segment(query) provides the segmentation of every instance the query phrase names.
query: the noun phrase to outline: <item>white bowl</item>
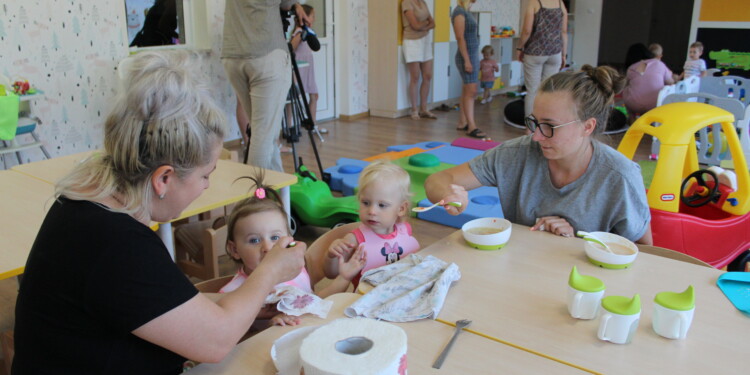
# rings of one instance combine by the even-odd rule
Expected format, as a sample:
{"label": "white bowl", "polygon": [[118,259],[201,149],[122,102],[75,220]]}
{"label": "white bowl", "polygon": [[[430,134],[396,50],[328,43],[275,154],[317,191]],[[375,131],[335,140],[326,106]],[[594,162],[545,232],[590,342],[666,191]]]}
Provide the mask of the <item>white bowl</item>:
{"label": "white bowl", "polygon": [[600,245],[594,242],[589,241],[585,241],[584,248],[588,258],[591,263],[604,268],[613,269],[619,269],[628,268],[634,261],[638,254],[638,248],[633,242],[621,236],[606,232],[590,232],[595,236],[608,245],[613,252],[612,254],[606,250]]}
{"label": "white bowl", "polygon": [[501,248],[506,245],[510,237],[512,226],[510,221],[502,218],[493,218],[482,218],[469,221],[462,226],[463,236],[469,246],[482,250],[496,250]]}

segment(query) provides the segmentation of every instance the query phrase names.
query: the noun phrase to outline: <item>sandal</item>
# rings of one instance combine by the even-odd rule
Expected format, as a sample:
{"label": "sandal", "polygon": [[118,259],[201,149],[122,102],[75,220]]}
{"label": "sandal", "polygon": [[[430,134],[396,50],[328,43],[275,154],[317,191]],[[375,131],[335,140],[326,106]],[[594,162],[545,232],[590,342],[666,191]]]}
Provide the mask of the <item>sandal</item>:
{"label": "sandal", "polygon": [[411,111],[411,112],[410,116],[412,120],[419,120],[420,118],[419,112],[417,111]]}
{"label": "sandal", "polygon": [[423,118],[433,119],[437,119],[437,116],[433,113],[428,110],[424,110],[426,111],[421,111],[419,112],[419,116]]}
{"label": "sandal", "polygon": [[468,130],[468,124],[467,124],[462,127],[457,127],[456,130],[460,131],[464,131]]}
{"label": "sandal", "polygon": [[467,133],[467,135],[471,137],[476,138],[482,139],[487,137],[487,136],[481,129],[477,128],[476,128],[470,132]]}

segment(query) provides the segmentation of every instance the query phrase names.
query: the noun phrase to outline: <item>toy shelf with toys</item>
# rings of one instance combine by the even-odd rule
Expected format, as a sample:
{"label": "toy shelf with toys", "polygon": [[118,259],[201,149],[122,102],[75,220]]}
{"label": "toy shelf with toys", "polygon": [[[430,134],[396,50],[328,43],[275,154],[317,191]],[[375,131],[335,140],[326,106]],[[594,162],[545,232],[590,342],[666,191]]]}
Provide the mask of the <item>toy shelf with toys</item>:
{"label": "toy shelf with toys", "polygon": [[39,119],[31,116],[30,102],[44,96],[43,92],[35,88],[26,80],[16,80],[12,82],[6,77],[0,75],[0,113],[0,149],[0,155],[4,168],[8,167],[7,161],[5,157],[6,154],[15,154],[18,165],[23,163],[21,151],[39,147],[48,160],[50,156],[39,137],[35,132],[37,125],[42,124]]}

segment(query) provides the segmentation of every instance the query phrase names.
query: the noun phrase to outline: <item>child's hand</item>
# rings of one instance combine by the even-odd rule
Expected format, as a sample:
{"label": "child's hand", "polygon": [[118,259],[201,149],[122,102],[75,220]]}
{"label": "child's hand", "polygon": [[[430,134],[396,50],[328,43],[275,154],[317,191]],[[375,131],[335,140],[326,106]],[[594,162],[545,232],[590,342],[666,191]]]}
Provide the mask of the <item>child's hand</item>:
{"label": "child's hand", "polygon": [[271,318],[271,324],[273,325],[284,326],[288,325],[293,326],[297,325],[302,321],[299,317],[287,315],[288,314],[281,313]]}
{"label": "child's hand", "polygon": [[454,184],[450,184],[451,191],[449,194],[442,198],[443,202],[461,202],[461,207],[456,207],[447,203],[444,204],[443,206],[449,214],[453,215],[457,215],[464,211],[468,204],[468,193],[463,186]]}
{"label": "child's hand", "polygon": [[327,254],[329,258],[333,258],[337,257],[342,258],[347,259],[356,245],[347,242],[343,239],[337,239],[332,242]]}
{"label": "child's hand", "polygon": [[366,264],[366,256],[367,254],[364,250],[364,244],[360,244],[357,249],[353,253],[347,262],[343,257],[339,257],[338,262],[339,275],[345,279],[350,281],[363,269]]}
{"label": "child's hand", "polygon": [[270,319],[275,316],[280,314],[276,307],[276,304],[268,304],[263,306],[259,312],[256,317],[256,319]]}

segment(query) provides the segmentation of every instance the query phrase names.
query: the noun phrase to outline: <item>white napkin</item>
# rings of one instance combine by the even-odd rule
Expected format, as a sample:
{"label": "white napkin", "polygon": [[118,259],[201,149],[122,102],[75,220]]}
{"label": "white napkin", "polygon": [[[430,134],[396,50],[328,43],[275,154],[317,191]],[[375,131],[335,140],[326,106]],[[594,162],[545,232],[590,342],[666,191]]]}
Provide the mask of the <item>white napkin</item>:
{"label": "white napkin", "polygon": [[451,283],[461,278],[460,271],[455,263],[449,264],[442,260],[431,255],[424,257],[415,254],[411,254],[402,261],[370,270],[364,273],[361,280],[376,286],[373,290],[366,294],[346,309],[345,314],[350,317],[359,316],[397,322],[404,322],[427,318],[436,318],[443,304]]}
{"label": "white napkin", "polygon": [[265,304],[278,303],[277,306],[278,311],[295,316],[300,316],[309,313],[325,319],[334,302],[324,300],[313,294],[310,294],[296,287],[288,285],[286,285],[275,288],[273,292],[266,297]]}

